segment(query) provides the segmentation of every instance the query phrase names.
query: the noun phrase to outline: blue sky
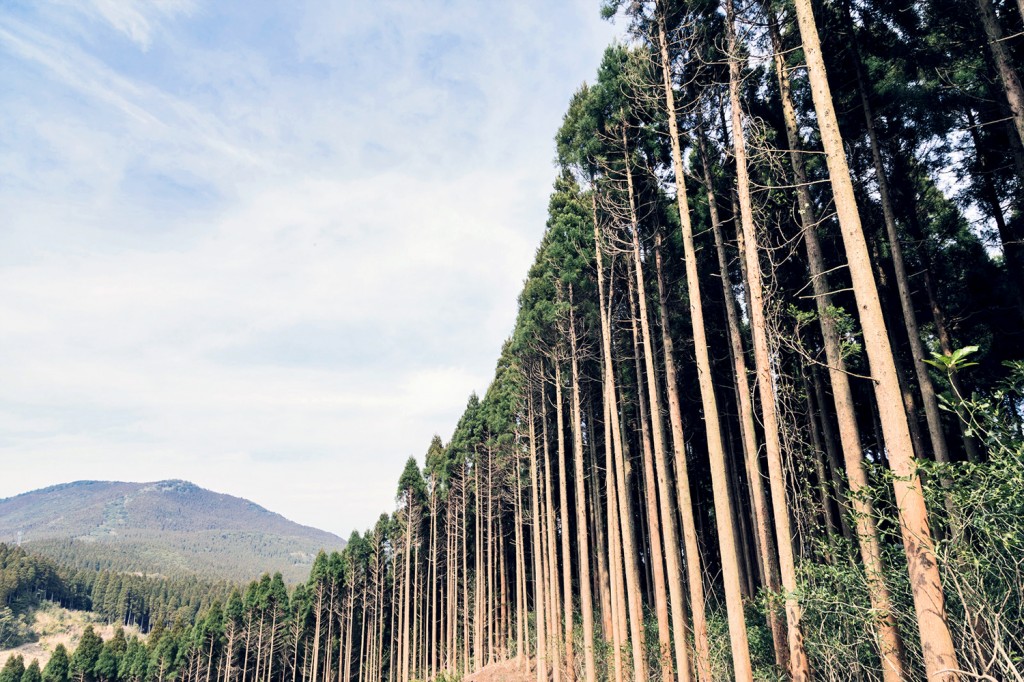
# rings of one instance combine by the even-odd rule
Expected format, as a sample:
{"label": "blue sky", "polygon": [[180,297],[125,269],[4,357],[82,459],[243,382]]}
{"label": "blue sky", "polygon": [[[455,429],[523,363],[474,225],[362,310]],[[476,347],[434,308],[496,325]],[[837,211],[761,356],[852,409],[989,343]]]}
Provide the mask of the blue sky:
{"label": "blue sky", "polygon": [[448,438],[470,392],[486,390],[501,344],[514,322],[516,296],[541,234],[554,170],[553,136],[573,90],[592,75],[617,28],[600,20],[598,0],[303,2],[171,0],[13,0],[0,9],[0,457],[0,497],[67,480],[184,478],[223,492],[248,497],[295,520],[346,535],[393,506],[394,486],[406,456],[422,456],[434,432]]}

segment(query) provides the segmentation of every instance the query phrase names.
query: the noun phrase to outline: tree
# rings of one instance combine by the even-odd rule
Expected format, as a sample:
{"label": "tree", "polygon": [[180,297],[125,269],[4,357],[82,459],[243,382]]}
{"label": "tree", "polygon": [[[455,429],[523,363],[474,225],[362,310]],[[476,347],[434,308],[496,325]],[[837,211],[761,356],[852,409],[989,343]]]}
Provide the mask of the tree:
{"label": "tree", "polygon": [[103,640],[96,634],[92,625],[88,625],[84,631],[70,662],[70,676],[78,682],[86,682],[94,679],[96,664],[103,648]]}
{"label": "tree", "polygon": [[23,657],[20,655],[12,655],[7,660],[4,666],[0,671],[0,682],[20,682],[26,670]]}
{"label": "tree", "polygon": [[857,302],[878,405],[890,407],[881,411],[880,420],[888,452],[888,459],[895,475],[893,485],[900,511],[900,523],[907,560],[926,669],[930,678],[956,680],[958,667],[955,650],[946,618],[944,596],[935,557],[927,510],[916,465],[906,412],[891,407],[903,403],[886,324],[879,298],[835,112],[813,12],[809,0],[794,0],[815,105],[849,268]]}
{"label": "tree", "polygon": [[43,682],[68,682],[70,678],[70,661],[67,650],[61,642],[54,649],[49,660],[43,670]]}
{"label": "tree", "polygon": [[21,682],[42,682],[42,675],[39,663],[37,659],[33,659],[30,665],[25,670],[21,678]]}

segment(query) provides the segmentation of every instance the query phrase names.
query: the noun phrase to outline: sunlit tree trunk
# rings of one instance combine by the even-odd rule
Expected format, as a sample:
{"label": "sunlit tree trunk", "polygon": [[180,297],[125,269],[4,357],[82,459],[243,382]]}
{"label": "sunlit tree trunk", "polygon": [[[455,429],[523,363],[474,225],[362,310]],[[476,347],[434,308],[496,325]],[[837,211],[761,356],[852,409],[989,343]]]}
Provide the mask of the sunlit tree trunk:
{"label": "sunlit tree trunk", "polygon": [[[776,74],[779,83],[791,165],[794,173],[802,232],[833,393],[833,401],[851,494],[850,501],[854,514],[861,557],[869,587],[869,595],[875,614],[875,624],[881,651],[884,679],[888,682],[899,682],[906,674],[902,642],[896,628],[890,592],[885,580],[873,505],[870,496],[865,494],[868,483],[852,391],[841,350],[840,337],[832,311],[832,300],[804,163],[801,153],[802,147],[789,76],[786,70],[781,41],[773,12],[769,9],[769,29],[773,43]],[[819,399],[818,408],[825,410],[825,402]]]}
{"label": "sunlit tree trunk", "polygon": [[584,456],[579,382],[578,353],[574,311],[574,293],[571,283],[569,289],[569,330],[571,373],[571,416],[573,423],[573,435],[575,474],[575,504],[576,510],[580,596],[582,616],[584,655],[584,669],[587,682],[596,682],[596,668],[593,635],[594,630],[590,567],[590,545],[584,473]]}
{"label": "sunlit tree trunk", "polygon": [[929,680],[959,680],[957,659],[946,616],[943,592],[928,522],[928,515],[916,466],[906,412],[887,408],[901,403],[900,387],[858,210],[833,103],[810,0],[794,0],[811,86],[811,90],[835,199],[836,209],[847,256],[878,405],[883,407],[879,416],[890,465],[895,475],[893,481],[921,641],[924,661]]}
{"label": "sunlit tree trunk", "polygon": [[[723,440],[712,376],[691,220],[688,207],[683,164],[665,22],[664,0],[659,0],[657,13],[660,62],[663,80],[662,84],[668,116],[673,165],[676,181],[676,198],[679,209],[690,314],[696,358],[698,380],[704,415],[717,528],[722,557],[722,570],[735,678],[739,681],[753,680],[739,574],[739,554],[732,522],[734,511],[729,488]],[[700,648],[707,635],[698,631],[695,623],[695,636],[698,644],[697,666],[702,682],[710,678],[709,652]],[[693,603],[693,612],[703,609],[703,603]]]}
{"label": "sunlit tree trunk", "polygon": [[674,670],[672,660],[672,638],[669,622],[668,595],[664,564],[664,553],[661,535],[657,530],[660,526],[657,491],[653,459],[653,448],[651,443],[646,388],[642,371],[637,307],[635,294],[631,290],[631,328],[633,339],[633,350],[637,383],[637,399],[640,420],[644,496],[648,525],[656,531],[650,534],[650,568],[659,638],[661,673],[663,679],[674,679]]}
{"label": "sunlit tree trunk", "polygon": [[740,208],[740,223],[744,238],[744,250],[750,299],[750,314],[756,374],[760,397],[775,528],[778,541],[780,576],[784,590],[789,652],[789,672],[794,681],[810,680],[810,665],[804,646],[801,626],[802,608],[796,596],[797,586],[793,541],[780,437],[781,425],[778,418],[765,314],[759,255],[753,219],[739,88],[741,67],[738,56],[733,11],[733,0],[726,0],[726,27],[729,56],[729,85],[738,200]]}

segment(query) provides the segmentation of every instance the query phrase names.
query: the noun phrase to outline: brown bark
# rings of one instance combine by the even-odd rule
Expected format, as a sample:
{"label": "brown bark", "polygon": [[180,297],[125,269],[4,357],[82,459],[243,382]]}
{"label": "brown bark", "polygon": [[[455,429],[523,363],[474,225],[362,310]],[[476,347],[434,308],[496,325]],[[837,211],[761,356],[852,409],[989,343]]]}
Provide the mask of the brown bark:
{"label": "brown bark", "polygon": [[909,281],[898,232],[887,175],[884,167],[874,122],[874,118],[864,77],[855,35],[852,39],[855,44],[857,82],[872,154],[872,158],[882,206],[883,216],[904,324],[910,346],[913,364],[925,413],[933,455],[938,462],[946,463],[950,461],[935,390],[925,362],[925,351],[914,309]]}
{"label": "brown bark", "polygon": [[[729,277],[729,272],[722,232],[722,222],[719,215],[702,131],[698,131],[698,144],[703,161],[705,182],[727,315],[730,345],[730,354],[733,364],[733,376],[740,416],[740,428],[747,478],[750,485],[750,495],[762,572],[766,586],[774,592],[781,588],[775,542],[770,526],[768,502],[762,479],[746,357],[740,332],[739,316]],[[768,613],[768,622],[772,633],[777,666],[784,669],[788,668],[788,651],[784,624],[777,609],[771,608]]]}
{"label": "brown bark", "polygon": [[[710,463],[716,520],[722,556],[724,584],[735,678],[740,681],[753,679],[739,577],[739,553],[732,523],[734,511],[729,488],[723,440],[710,363],[692,227],[687,198],[683,165],[665,23],[664,8],[658,3],[658,38],[665,99],[668,118],[683,243],[689,306]],[[710,674],[709,662],[703,653],[698,651],[698,673],[704,681]],[[693,611],[703,608],[702,604],[694,603]]]}
{"label": "brown bark", "polygon": [[572,413],[575,474],[575,499],[577,530],[580,595],[583,626],[584,663],[586,682],[596,682],[596,666],[594,654],[593,628],[593,601],[591,589],[590,562],[589,554],[590,548],[584,475],[584,457],[579,382],[578,351],[573,308],[574,304],[573,287],[569,284],[569,329],[571,372],[571,409]]}
{"label": "brown bark", "polygon": [[943,592],[928,522],[928,515],[917,471],[906,412],[892,407],[901,403],[900,387],[880,301],[839,129],[810,0],[795,0],[795,8],[801,34],[815,108],[835,199],[836,209],[848,262],[880,413],[881,427],[888,451],[888,458],[895,477],[893,481],[921,641],[926,671],[930,680],[950,681],[959,679],[956,654],[946,618]]}
{"label": "brown bark", "polygon": [[780,575],[784,589],[789,651],[789,673],[795,681],[810,680],[810,665],[804,646],[801,628],[802,608],[796,596],[797,585],[792,533],[780,436],[781,425],[778,418],[765,313],[765,302],[761,279],[761,272],[747,167],[746,148],[739,91],[740,79],[740,64],[738,60],[732,0],[726,0],[726,30],[729,49],[730,95],[738,199],[740,208],[740,223],[745,243],[744,251],[750,295],[750,315],[754,347],[755,369],[760,396],[774,521],[778,544]]}
{"label": "brown bark", "polygon": [[1005,43],[1005,37],[992,0],[977,0],[979,16],[997,72],[1009,106],[1015,130],[1022,144],[1024,144],[1024,94],[1019,75],[1014,67],[1011,54]]}
{"label": "brown bark", "polygon": [[[631,324],[637,385],[637,399],[640,415],[640,420],[644,498],[649,528],[657,529],[661,527],[658,514],[658,500],[653,461],[653,450],[650,437],[648,407],[645,394],[646,388],[642,367],[639,334],[637,323],[636,301],[635,293],[631,290]],[[660,532],[652,532],[649,539],[650,555],[650,566],[653,586],[655,610],[657,620],[662,678],[669,680],[673,679],[672,642],[669,620],[668,595],[664,564],[664,555]]]}
{"label": "brown bark", "polygon": [[559,509],[560,521],[563,612],[565,670],[568,680],[572,682],[575,678],[575,671],[573,629],[574,622],[571,550],[569,532],[569,511],[567,473],[564,432],[564,421],[562,387],[562,379],[560,359],[556,358],[554,362],[555,372],[556,424],[556,441],[559,487]]}
{"label": "brown bark", "polygon": [[537,682],[547,682],[547,651],[545,614],[546,606],[544,585],[545,581],[542,560],[542,519],[539,504],[535,426],[535,419],[533,407],[533,392],[528,388],[528,411],[531,487],[531,503],[533,535],[534,592],[534,605],[536,629],[537,675]]}
{"label": "brown bark", "polygon": [[[781,42],[773,13],[769,12],[769,27],[774,45],[776,75],[779,82],[791,164],[797,189],[801,225],[833,394],[833,399],[850,488],[860,554],[868,581],[871,604],[876,614],[875,625],[880,644],[884,679],[888,682],[897,682],[906,675],[903,644],[896,628],[890,590],[885,580],[873,504],[869,496],[864,494],[868,483],[852,391],[841,350],[839,333],[831,311],[832,300],[821,247],[816,230],[816,220],[805,167],[801,153],[802,146],[791,91],[790,78],[786,72]],[[819,399],[819,409],[824,410],[825,402]],[[822,414],[822,422],[828,418]]]}
{"label": "brown bark", "polygon": [[[633,674],[635,682],[644,682],[647,678],[644,648],[642,607],[640,597],[641,587],[637,562],[638,554],[632,528],[633,511],[631,498],[627,492],[627,474],[618,406],[611,340],[610,312],[604,311],[602,315],[602,339],[605,361],[604,380],[615,463],[616,498],[621,542],[621,553],[625,565],[624,582],[620,584],[623,603],[628,607],[629,619],[629,637],[626,636],[625,627],[620,631],[623,642],[628,639],[631,645],[633,665]],[[610,310],[613,295],[609,289],[607,302]],[[595,222],[595,239],[600,250],[598,230]],[[621,626],[625,626],[625,619],[620,616]]]}
{"label": "brown bark", "polygon": [[561,678],[561,641],[560,625],[562,616],[560,603],[561,589],[559,584],[557,567],[559,560],[553,499],[551,469],[552,464],[549,449],[549,442],[547,434],[547,401],[543,387],[541,391],[542,422],[542,438],[545,467],[545,488],[548,535],[547,560],[547,568],[549,584],[549,603],[550,613],[549,618],[550,646],[553,662],[553,677],[558,682]]}
{"label": "brown bark", "polygon": [[598,287],[602,345],[602,398],[604,433],[607,511],[606,517],[609,561],[609,585],[611,608],[613,672],[616,682],[623,682],[623,669],[621,651],[626,629],[625,621],[626,605],[624,593],[622,542],[618,495],[616,458],[613,453],[622,444],[618,440],[617,420],[613,429],[613,415],[617,414],[612,365],[611,340],[609,313],[611,294],[610,289],[606,301],[603,257],[597,211],[596,189],[591,191],[591,202],[595,248],[595,258]]}
{"label": "brown bark", "polygon": [[652,528],[651,533],[662,531],[665,548],[665,558],[673,624],[677,667],[682,671],[689,671],[689,659],[685,640],[686,622],[682,607],[683,603],[682,572],[679,563],[680,552],[677,523],[673,510],[673,493],[667,461],[665,455],[665,442],[655,366],[649,315],[647,309],[647,298],[639,240],[639,224],[635,202],[633,176],[625,127],[623,127],[623,146],[628,192],[632,238],[633,268],[643,345],[642,350],[650,411],[653,448],[661,518],[661,528]]}

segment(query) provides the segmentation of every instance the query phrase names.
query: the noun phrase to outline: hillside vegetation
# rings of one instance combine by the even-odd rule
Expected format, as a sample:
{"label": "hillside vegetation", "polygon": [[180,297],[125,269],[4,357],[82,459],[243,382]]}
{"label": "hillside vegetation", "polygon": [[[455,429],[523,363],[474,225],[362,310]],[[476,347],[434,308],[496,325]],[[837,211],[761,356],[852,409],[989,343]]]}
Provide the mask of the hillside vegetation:
{"label": "hillside vegetation", "polygon": [[0,541],[14,542],[20,537],[23,546],[57,559],[63,565],[171,575],[198,575],[212,579],[249,580],[266,571],[280,571],[290,583],[305,579],[318,550],[339,550],[345,542],[333,534],[296,524],[247,500],[212,492],[184,481],[164,481],[144,484],[119,482],[81,481],[47,488],[0,500]]}
{"label": "hillside vegetation", "polygon": [[[9,648],[0,641],[0,669],[11,657],[21,656],[26,667],[36,660],[41,668],[46,666],[58,645],[62,645],[69,651],[74,651],[78,645],[86,628],[91,626],[98,635],[105,639],[110,639],[121,625],[107,622],[102,616],[87,611],[67,609],[52,603],[47,603],[32,611],[32,617],[28,625],[32,634],[31,641]],[[128,626],[124,629],[131,635],[142,637],[146,636],[136,627]]]}

